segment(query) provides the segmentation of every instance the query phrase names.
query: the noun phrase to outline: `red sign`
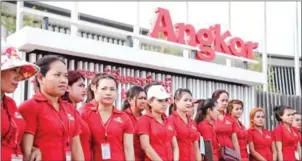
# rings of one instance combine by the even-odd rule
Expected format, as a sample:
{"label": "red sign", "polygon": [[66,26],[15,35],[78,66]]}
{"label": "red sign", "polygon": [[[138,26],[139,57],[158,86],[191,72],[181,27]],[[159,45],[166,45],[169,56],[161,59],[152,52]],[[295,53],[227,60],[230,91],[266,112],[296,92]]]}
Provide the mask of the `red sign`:
{"label": "red sign", "polygon": [[[172,97],[172,78],[168,76],[169,77],[166,77],[164,81],[160,81],[152,80],[152,75],[147,75],[146,78],[135,77],[129,76],[121,76],[120,74],[120,70],[116,69],[115,71],[113,68],[113,70],[108,67],[106,67],[104,71],[104,73],[105,73],[112,76],[116,79],[118,83],[123,84],[129,84],[141,86],[143,87],[144,86],[147,84],[151,83],[156,82],[160,83],[167,91],[167,92],[171,94],[171,99]],[[88,79],[90,79],[98,72],[83,70],[76,70],[78,71],[85,77]],[[122,89],[122,98],[125,99],[126,90],[124,89]]]}
{"label": "red sign", "polygon": [[196,46],[200,48],[196,55],[196,59],[207,61],[212,61],[215,57],[215,51],[240,57],[244,57],[250,59],[254,59],[253,50],[258,47],[258,43],[249,41],[245,42],[240,37],[234,37],[230,39],[226,42],[226,39],[231,36],[231,33],[228,31],[221,33],[221,28],[219,24],[217,24],[208,28],[203,28],[195,31],[194,25],[182,23],[177,23],[173,26],[170,14],[168,10],[159,7],[156,11],[156,16],[157,16],[148,35],[154,38],[159,38],[160,34],[162,33],[165,39],[172,42],[189,45],[195,47]]}
{"label": "red sign", "polygon": [[[146,78],[142,78],[129,76],[121,76],[120,74],[120,70],[112,70],[108,67],[106,67],[104,71],[104,73],[105,73],[112,76],[116,79],[118,83],[123,84],[129,84],[141,86],[143,87],[144,86],[147,84],[151,83],[156,82],[160,83],[166,89],[169,94],[170,92],[170,100],[172,97],[172,78],[168,76],[169,77],[166,77],[164,81],[160,81],[152,80],[152,75],[147,75]],[[98,72],[83,70],[76,70],[79,71],[85,78],[90,79]],[[124,89],[121,90],[122,99],[126,99],[126,92],[128,92]],[[38,90],[35,79],[31,81],[34,85],[34,91],[37,92]]]}

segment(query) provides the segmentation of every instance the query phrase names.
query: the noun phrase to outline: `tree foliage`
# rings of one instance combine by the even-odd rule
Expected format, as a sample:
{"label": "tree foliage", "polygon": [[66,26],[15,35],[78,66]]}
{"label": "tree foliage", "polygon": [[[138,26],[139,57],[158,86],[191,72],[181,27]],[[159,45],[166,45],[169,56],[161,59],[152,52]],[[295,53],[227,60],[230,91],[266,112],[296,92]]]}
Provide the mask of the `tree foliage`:
{"label": "tree foliage", "polygon": [[[16,30],[16,15],[13,15],[4,4],[1,4],[1,25],[3,25],[6,29],[9,35],[15,32]],[[23,26],[28,26],[41,28],[42,26],[42,22],[37,20],[37,17],[25,15],[23,17]],[[35,6],[31,9],[38,9]]]}

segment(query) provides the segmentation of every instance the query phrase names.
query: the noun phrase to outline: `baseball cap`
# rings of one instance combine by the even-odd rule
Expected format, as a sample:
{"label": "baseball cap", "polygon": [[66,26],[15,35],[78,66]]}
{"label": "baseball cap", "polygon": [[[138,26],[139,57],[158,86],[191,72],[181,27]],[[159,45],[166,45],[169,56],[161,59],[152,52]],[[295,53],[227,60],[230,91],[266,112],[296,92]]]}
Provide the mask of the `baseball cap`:
{"label": "baseball cap", "polygon": [[154,97],[154,98],[162,100],[162,99],[166,99],[170,97],[170,96],[162,85],[155,85],[151,86],[148,90],[147,95],[148,100]]}

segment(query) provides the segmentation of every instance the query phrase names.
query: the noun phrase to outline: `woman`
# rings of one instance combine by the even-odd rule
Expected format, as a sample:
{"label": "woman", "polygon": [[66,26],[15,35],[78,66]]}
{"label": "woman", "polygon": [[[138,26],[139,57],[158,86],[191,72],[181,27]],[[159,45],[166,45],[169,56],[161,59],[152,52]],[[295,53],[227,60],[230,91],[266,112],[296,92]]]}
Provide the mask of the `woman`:
{"label": "woman", "polygon": [[211,99],[205,99],[207,100],[201,99],[203,100],[200,100],[198,105],[197,112],[195,119],[195,121],[198,125],[198,130],[200,134],[203,138],[205,146],[205,161],[218,161],[220,156],[219,151],[219,147],[214,128],[214,123],[217,118],[219,113],[217,108],[213,100]]}
{"label": "woman", "polygon": [[287,106],[278,106],[274,108],[275,117],[278,122],[280,122],[280,123],[273,131],[274,137],[276,144],[278,160],[281,161],[293,161],[300,160],[301,156],[300,157],[301,153],[297,153],[295,154],[296,151],[300,152],[301,151],[300,142],[300,138],[295,131],[292,126],[294,112],[292,108]]}
{"label": "woman", "polygon": [[148,88],[147,97],[148,105],[151,111],[140,117],[136,126],[135,132],[139,135],[142,148],[145,152],[146,155],[145,160],[160,161],[168,161],[175,160],[175,161],[179,159],[179,152],[177,142],[175,135],[175,132],[172,126],[168,124],[166,116],[164,114],[167,108],[169,95],[166,91],[162,85],[153,85]]}
{"label": "woman", "polygon": [[[20,145],[24,133],[25,127],[25,122],[16,105],[15,101],[11,98],[5,95],[7,93],[13,93],[16,89],[20,81],[26,80],[34,76],[38,73],[40,69],[35,65],[21,60],[15,48],[11,47],[1,48],[1,155],[1,160],[4,161],[18,160],[23,161],[23,156]],[[37,152],[31,154],[32,159],[40,160],[41,156],[40,151],[35,151]]]}
{"label": "woman", "polygon": [[217,103],[219,112],[218,119],[215,120],[215,130],[218,141],[220,145],[220,146],[224,146],[236,150],[238,154],[238,156],[242,156],[240,154],[240,150],[237,137],[237,132],[240,130],[237,128],[237,124],[235,120],[230,115],[226,114],[227,104],[228,106],[229,94],[224,90],[216,90],[212,95],[212,100]]}
{"label": "woman", "polygon": [[176,89],[174,96],[174,102],[171,106],[172,111],[174,111],[168,118],[168,122],[172,125],[175,131],[178,145],[179,149],[179,160],[184,161],[188,160],[201,161],[201,156],[199,152],[199,143],[198,145],[199,138],[199,134],[198,134],[195,122],[191,119],[191,115],[190,114],[192,111],[192,94],[190,90],[181,88],[177,90]]}
{"label": "woman", "polygon": [[108,75],[103,75],[99,73],[94,75],[89,86],[88,91],[88,97],[87,99],[88,103],[83,106],[81,114],[82,118],[86,121],[91,131],[92,140],[91,144],[92,148],[92,153],[93,155],[92,160],[96,161],[105,160],[117,161],[130,160],[134,160],[133,139],[133,127],[132,123],[127,114],[116,109],[113,105],[116,99],[118,85],[116,80],[112,77]]}
{"label": "woman", "polygon": [[79,136],[81,131],[79,122],[80,121],[76,111],[72,104],[62,100],[61,98],[64,94],[68,85],[67,71],[67,67],[64,62],[60,57],[52,55],[47,55],[38,60],[36,64],[41,69],[37,76],[37,85],[39,88],[39,92],[33,95],[33,97],[21,104],[19,108],[26,121],[27,127],[26,127],[22,142],[22,146],[25,160],[29,160],[32,147],[34,146],[40,149],[42,153],[42,160],[77,160],[81,161],[84,160],[83,153]]}
{"label": "woman", "polygon": [[243,102],[239,100],[231,100],[228,105],[227,110],[227,114],[231,115],[236,121],[237,128],[239,129],[237,133],[238,140],[240,149],[241,159],[243,161],[247,161],[249,160],[249,156],[247,150],[247,131],[245,127],[241,122],[240,119],[243,113]]}
{"label": "woman", "polygon": [[302,117],[301,112],[299,112],[295,111],[294,113],[294,117],[293,121],[292,126],[294,129],[297,135],[300,136],[300,146],[302,146],[301,131],[302,133]]}
{"label": "woman", "polygon": [[248,130],[248,135],[247,139],[248,139],[249,150],[251,155],[251,161],[276,161],[277,159],[275,144],[271,132],[264,128],[265,118],[265,114],[263,109],[261,108],[254,108],[250,113],[250,127]]}
{"label": "woman", "polygon": [[[133,86],[127,91],[126,96],[127,97],[126,100],[124,102],[122,110],[128,115],[132,122],[135,128],[139,118],[142,114],[142,111],[145,109],[146,105],[146,93],[144,89],[142,87],[138,86]],[[144,152],[141,147],[139,137],[140,136],[136,135],[134,137],[134,148],[135,160],[138,161],[143,161],[145,156],[144,157]]]}
{"label": "woman", "polygon": [[[83,75],[80,72],[76,71],[68,71],[68,85],[67,90],[62,98],[64,100],[68,101],[68,102],[73,104],[75,108],[78,103],[83,102],[85,95],[86,97],[85,79]],[[91,138],[91,133],[87,123],[82,119],[79,116],[81,129],[80,138],[82,147],[85,160],[86,161],[90,161],[91,159],[91,150],[90,146]]]}

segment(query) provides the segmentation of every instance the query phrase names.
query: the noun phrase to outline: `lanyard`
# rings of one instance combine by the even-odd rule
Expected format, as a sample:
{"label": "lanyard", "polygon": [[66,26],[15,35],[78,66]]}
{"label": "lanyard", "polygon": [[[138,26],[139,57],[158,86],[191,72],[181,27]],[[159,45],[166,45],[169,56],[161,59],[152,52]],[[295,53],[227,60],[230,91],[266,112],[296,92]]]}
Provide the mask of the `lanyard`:
{"label": "lanyard", "polygon": [[103,122],[101,116],[99,113],[100,112],[97,112],[100,117],[101,121],[101,125],[104,127],[105,131],[104,139],[106,142],[107,138],[107,135],[108,137],[107,132],[108,126],[110,123],[113,117],[113,116],[112,114],[106,123],[105,125]]}
{"label": "lanyard", "polygon": [[69,145],[70,139],[69,139],[70,123],[69,116],[65,110],[64,107],[61,107],[65,114],[67,118],[68,122],[68,126],[66,129],[66,127],[63,120],[62,119],[59,114],[54,108],[53,111],[57,117],[62,126],[63,126],[64,130],[64,137],[67,137],[67,141],[66,146],[68,151],[70,150]]}
{"label": "lanyard", "polygon": [[14,119],[10,114],[6,105],[6,104],[3,103],[3,108],[7,114],[9,122],[9,126],[10,125],[7,133],[9,133],[10,129],[13,127],[14,127],[16,131],[15,130],[14,141],[14,145],[15,143],[14,148],[17,155],[18,145],[18,143],[19,129]]}

